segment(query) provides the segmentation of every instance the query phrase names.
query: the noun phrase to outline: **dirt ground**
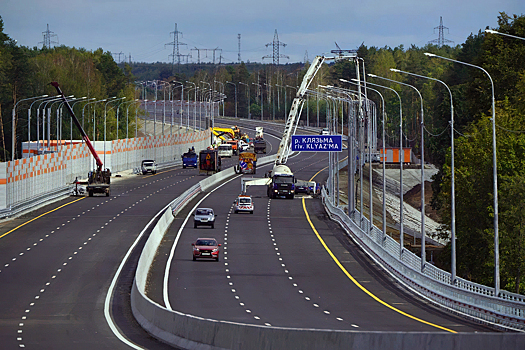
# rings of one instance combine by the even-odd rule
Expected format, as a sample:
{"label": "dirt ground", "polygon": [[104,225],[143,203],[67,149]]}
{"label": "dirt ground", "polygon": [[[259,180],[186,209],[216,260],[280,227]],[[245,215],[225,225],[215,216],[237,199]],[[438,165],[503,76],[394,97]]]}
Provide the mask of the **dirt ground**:
{"label": "dirt ground", "polygon": [[[403,195],[404,202],[419,210],[421,206],[421,186],[419,183]],[[382,200],[376,193],[382,190],[374,185],[373,198],[373,204],[374,224],[378,227],[382,227]],[[440,218],[437,212],[433,210],[430,204],[433,192],[432,187],[430,182],[425,182],[425,215],[440,223]],[[369,183],[368,179],[369,171],[366,165],[363,174],[363,201],[364,215],[369,219]],[[347,204],[347,190],[348,178],[347,169],[345,168],[340,171],[340,179],[339,187],[342,204]],[[387,234],[399,242],[400,233],[398,228],[398,224],[387,211],[386,215],[387,219]],[[415,242],[413,236],[404,233],[404,239],[405,245],[408,249],[413,245],[417,246],[421,244],[421,241],[418,237]],[[359,177],[356,176],[356,193],[358,198],[356,200],[356,208],[360,208],[359,195]],[[374,177],[374,184],[376,183],[380,186]],[[410,249],[415,252],[418,249]]]}

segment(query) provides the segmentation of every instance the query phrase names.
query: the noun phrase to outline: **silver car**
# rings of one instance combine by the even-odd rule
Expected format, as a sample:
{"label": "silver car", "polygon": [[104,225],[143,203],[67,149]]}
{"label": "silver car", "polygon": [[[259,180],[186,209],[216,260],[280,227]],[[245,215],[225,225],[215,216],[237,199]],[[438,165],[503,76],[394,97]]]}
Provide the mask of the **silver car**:
{"label": "silver car", "polygon": [[217,216],[211,208],[199,208],[192,214],[194,217],[194,228],[197,228],[199,226],[211,226],[212,230],[214,228],[215,218]]}

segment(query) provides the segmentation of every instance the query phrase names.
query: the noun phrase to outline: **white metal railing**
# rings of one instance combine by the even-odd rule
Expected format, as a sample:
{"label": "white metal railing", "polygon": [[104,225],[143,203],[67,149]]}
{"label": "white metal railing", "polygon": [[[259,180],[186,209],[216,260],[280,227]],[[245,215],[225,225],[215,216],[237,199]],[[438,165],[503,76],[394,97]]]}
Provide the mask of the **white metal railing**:
{"label": "white metal railing", "polygon": [[494,288],[475,283],[461,278],[456,279],[456,285],[451,285],[451,274],[427,263],[422,273],[420,257],[407,250],[403,250],[402,261],[400,257],[400,244],[389,236],[385,235],[383,243],[381,230],[374,226],[370,232],[369,227],[369,220],[356,211],[348,215],[339,207],[333,204],[323,187],[322,192],[323,203],[332,220],[338,222],[359,246],[388,272],[405,285],[431,301],[455,312],[502,328],[525,331],[525,296],[501,290],[499,297],[494,295]]}

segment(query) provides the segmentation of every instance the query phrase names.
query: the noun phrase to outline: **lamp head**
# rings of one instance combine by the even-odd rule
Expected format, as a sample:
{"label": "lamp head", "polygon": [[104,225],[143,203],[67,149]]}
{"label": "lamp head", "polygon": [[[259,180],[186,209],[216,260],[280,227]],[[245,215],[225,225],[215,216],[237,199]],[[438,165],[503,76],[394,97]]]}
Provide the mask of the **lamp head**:
{"label": "lamp head", "polygon": [[400,70],[399,69],[391,68],[390,67],[390,71],[395,72],[400,72]]}
{"label": "lamp head", "polygon": [[377,77],[377,75],[370,73],[366,74],[370,77]]}
{"label": "lamp head", "polygon": [[484,31],[487,33],[494,34],[498,34],[498,32],[493,30],[487,29]]}
{"label": "lamp head", "polygon": [[423,54],[429,57],[434,57],[437,55],[430,53],[426,52]]}

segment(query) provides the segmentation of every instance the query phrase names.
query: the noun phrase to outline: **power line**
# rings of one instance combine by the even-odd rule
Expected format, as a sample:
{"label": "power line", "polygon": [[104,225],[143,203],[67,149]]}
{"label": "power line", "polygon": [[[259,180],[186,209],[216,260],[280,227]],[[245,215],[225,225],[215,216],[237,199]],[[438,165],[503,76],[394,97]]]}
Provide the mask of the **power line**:
{"label": "power line", "polygon": [[283,47],[287,46],[287,44],[280,42],[278,36],[277,30],[276,28],[274,35],[274,37],[273,42],[269,43],[265,45],[266,47],[271,46],[272,46],[273,50],[273,54],[271,55],[267,55],[262,57],[263,61],[266,58],[272,58],[273,60],[273,65],[279,65],[279,58],[285,58],[289,59],[289,56],[285,55],[279,53],[279,50],[280,46],[284,46]]}
{"label": "power line", "polygon": [[168,56],[172,58],[172,73],[174,72],[175,58],[177,58],[178,73],[179,71],[180,73],[180,67],[181,57],[186,55],[181,55],[180,53],[179,46],[182,45],[188,45],[179,41],[179,34],[183,35],[183,33],[177,30],[177,23],[175,23],[175,31],[169,33],[174,35],[172,36],[174,37],[173,42],[165,44],[166,45],[173,45],[173,53]]}
{"label": "power line", "polygon": [[437,46],[441,47],[447,43],[453,43],[455,42],[444,38],[444,29],[446,29],[448,33],[449,28],[444,26],[443,25],[442,16],[440,16],[440,24],[438,27],[434,27],[434,34],[436,29],[438,29],[438,38],[433,40],[429,41],[429,43],[437,44]]}
{"label": "power line", "polygon": [[238,34],[238,63],[241,63],[241,34]]}
{"label": "power line", "polygon": [[[41,48],[51,48],[52,43],[53,44],[57,45],[59,44],[58,39],[58,35],[53,32],[49,30],[49,24],[47,24],[47,30],[44,32],[42,32],[43,36],[43,41],[38,43],[39,44],[43,44],[43,47]],[[56,38],[56,41],[53,41],[52,38]]]}

